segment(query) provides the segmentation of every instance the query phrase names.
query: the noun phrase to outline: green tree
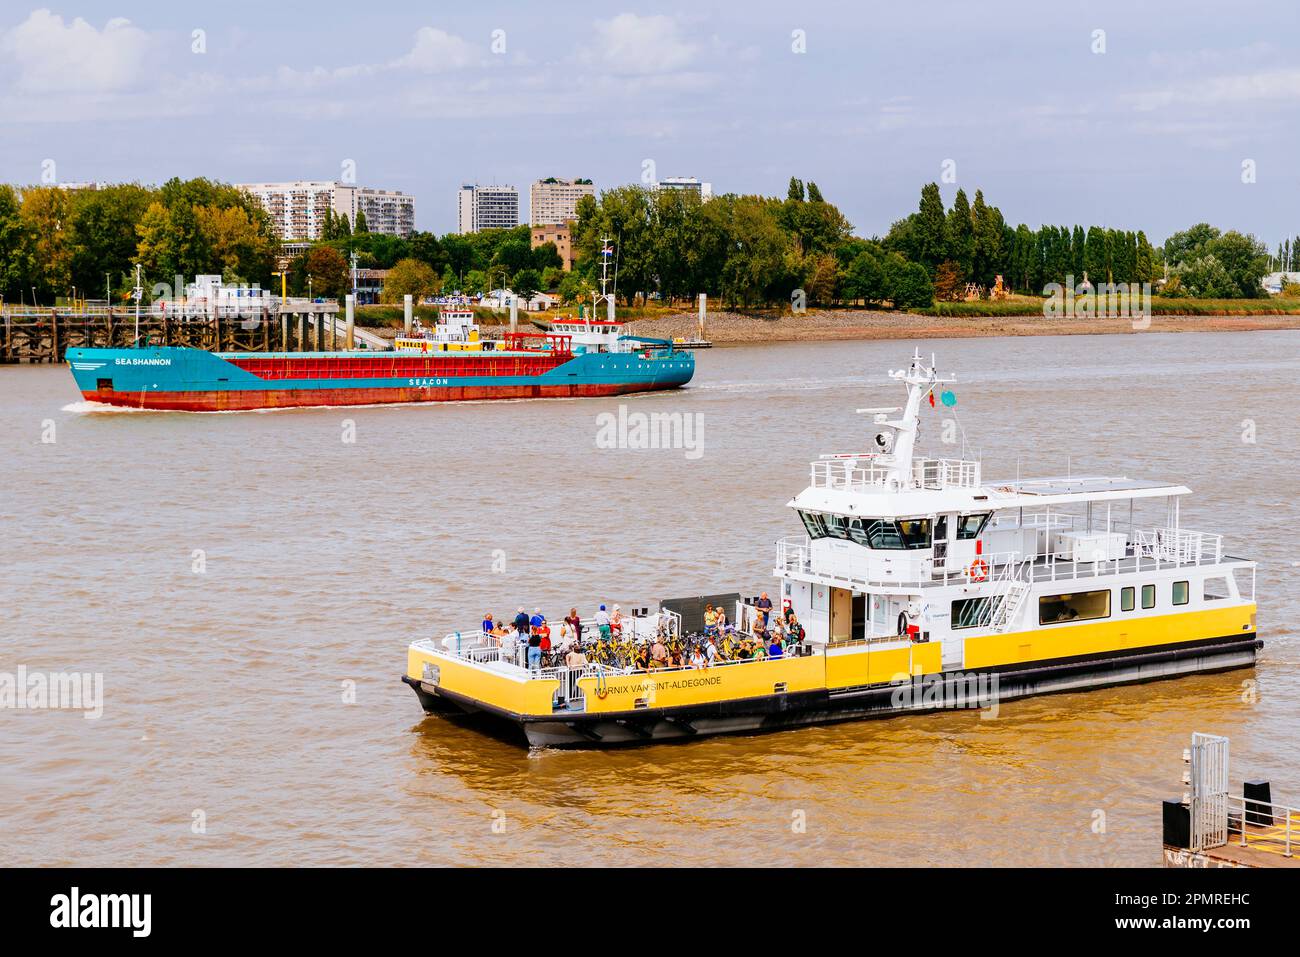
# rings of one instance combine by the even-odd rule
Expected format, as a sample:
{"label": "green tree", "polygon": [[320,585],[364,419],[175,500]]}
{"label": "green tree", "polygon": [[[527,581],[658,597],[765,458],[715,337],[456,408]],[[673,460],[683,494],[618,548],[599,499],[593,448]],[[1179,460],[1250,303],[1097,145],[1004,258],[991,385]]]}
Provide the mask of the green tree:
{"label": "green tree", "polygon": [[306,256],[305,268],[312,278],[312,287],[315,294],[329,297],[340,298],[350,291],[350,280],[348,264],[341,252],[332,246],[326,245],[316,245],[309,250]]}
{"label": "green tree", "polygon": [[31,284],[34,265],[31,246],[31,235],[20,214],[21,201],[18,192],[11,186],[0,183],[0,294],[6,302],[25,301]]}
{"label": "green tree", "polygon": [[521,299],[523,303],[527,303],[540,289],[542,282],[540,274],[536,269],[530,267],[521,270],[514,275],[511,281],[512,291]]}
{"label": "green tree", "polygon": [[856,300],[860,299],[867,303],[883,301],[888,295],[883,268],[879,256],[870,250],[864,250],[853,259],[846,271],[844,288],[847,298]]}
{"label": "green tree", "polygon": [[440,288],[440,280],[437,274],[428,263],[413,258],[405,258],[394,264],[388,271],[383,287],[382,300],[388,303],[403,302],[406,294],[412,295],[417,303],[428,297],[436,295]]}
{"label": "green tree", "polygon": [[952,209],[948,212],[946,222],[947,258],[954,263],[963,278],[971,274],[975,250],[975,242],[972,215],[968,199],[963,189],[957,190]]}
{"label": "green tree", "polygon": [[920,262],[932,273],[939,263],[945,259],[948,253],[947,224],[944,208],[938,185],[934,183],[929,183],[923,187],[915,226],[916,230],[916,253]]}
{"label": "green tree", "polygon": [[369,232],[366,216],[363,210],[358,209],[356,216],[356,221],[354,230],[355,234],[368,234]]}

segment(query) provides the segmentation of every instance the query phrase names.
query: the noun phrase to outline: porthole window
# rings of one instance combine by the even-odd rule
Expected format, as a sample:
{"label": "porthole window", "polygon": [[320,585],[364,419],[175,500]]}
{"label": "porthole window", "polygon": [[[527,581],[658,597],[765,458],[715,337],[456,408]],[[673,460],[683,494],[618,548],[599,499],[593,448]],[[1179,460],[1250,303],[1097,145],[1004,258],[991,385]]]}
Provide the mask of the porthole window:
{"label": "porthole window", "polygon": [[1121,611],[1126,612],[1134,611],[1135,605],[1135,587],[1126,587],[1121,590]]}

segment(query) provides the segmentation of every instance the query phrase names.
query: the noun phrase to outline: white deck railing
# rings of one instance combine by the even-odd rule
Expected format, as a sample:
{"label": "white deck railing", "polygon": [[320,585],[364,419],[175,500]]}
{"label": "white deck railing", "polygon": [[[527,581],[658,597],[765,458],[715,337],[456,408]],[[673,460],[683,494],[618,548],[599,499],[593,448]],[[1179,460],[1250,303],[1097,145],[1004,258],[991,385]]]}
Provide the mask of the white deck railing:
{"label": "white deck railing", "polygon": [[[1060,581],[1165,569],[1189,565],[1230,564],[1255,568],[1253,563],[1223,554],[1222,536],[1180,529],[1135,530],[1123,557],[1096,561],[1078,561],[1058,558],[1052,553],[1029,555],[1020,552],[1004,551],[977,556],[987,563],[990,572],[981,579],[972,578],[969,564],[940,576],[930,574],[909,578],[879,575],[877,562],[890,552],[871,552],[855,543],[848,555],[838,554],[832,558],[814,560],[811,540],[805,536],[786,537],[776,542],[775,572],[809,575],[864,585],[926,588],[958,582],[995,581],[1005,576],[1004,566],[1016,569],[1015,574],[1027,581]],[[1244,598],[1246,582],[1239,582]],[[1024,527],[1034,527],[1028,516]],[[1057,516],[1052,516],[1052,527],[1056,527]],[[1249,598],[1254,598],[1253,579]],[[1015,526],[998,526],[999,531]]]}
{"label": "white deck railing", "polygon": [[[810,485],[817,488],[872,491],[888,487],[891,466],[881,462],[879,456],[868,455],[858,458],[831,457],[810,463]],[[972,460],[913,458],[908,487],[934,489],[953,487],[977,488],[981,483],[980,464]]]}

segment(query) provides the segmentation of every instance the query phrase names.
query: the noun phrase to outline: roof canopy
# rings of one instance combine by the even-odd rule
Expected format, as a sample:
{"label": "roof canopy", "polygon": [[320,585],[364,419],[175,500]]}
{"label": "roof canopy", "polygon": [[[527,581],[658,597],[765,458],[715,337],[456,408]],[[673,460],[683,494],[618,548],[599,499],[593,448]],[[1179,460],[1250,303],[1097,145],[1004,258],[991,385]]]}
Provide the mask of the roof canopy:
{"label": "roof canopy", "polygon": [[963,513],[1020,508],[1045,508],[1092,502],[1108,502],[1147,499],[1190,494],[1191,490],[1185,486],[1118,477],[1087,476],[1077,477],[1031,479],[987,484],[977,487],[950,487],[939,489],[911,489],[892,491],[884,489],[808,487],[791,501],[790,507],[843,515],[891,518],[955,512]]}

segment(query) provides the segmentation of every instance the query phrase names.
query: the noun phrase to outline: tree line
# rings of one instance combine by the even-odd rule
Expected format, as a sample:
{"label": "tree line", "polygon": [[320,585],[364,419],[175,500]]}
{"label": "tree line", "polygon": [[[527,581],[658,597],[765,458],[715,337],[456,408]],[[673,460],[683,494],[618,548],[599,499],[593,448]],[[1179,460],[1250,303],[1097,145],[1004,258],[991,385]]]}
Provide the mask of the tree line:
{"label": "tree line", "polygon": [[[606,241],[611,243],[610,276],[622,301],[692,299],[701,292],[730,307],[859,303],[919,309],[938,299],[961,298],[968,283],[989,288],[999,274],[1011,290],[1039,296],[1049,283],[1160,283],[1165,294],[1229,299],[1265,295],[1259,281],[1272,264],[1264,245],[1251,236],[1198,223],[1154,248],[1144,232],[1077,225],[1011,226],[978,189],[972,202],[961,188],[946,208],[936,183],[923,186],[917,210],[894,223],[884,237],[856,237],[846,216],[811,183],[792,177],[785,198],[727,194],[704,201],[693,191],[627,185],[580,199],[573,229],[576,269],[565,273],[553,243],[532,249],[529,226],[444,236],[418,231],[408,238],[369,233],[363,217],[327,216],[322,239],[288,263],[286,282],[292,295],[339,296],[349,290],[349,265],[390,270],[385,298],[448,292],[473,294],[506,287],[521,295],[552,289],[568,302],[585,301],[597,284]],[[201,179],[171,179],[157,188],[127,183],[94,190],[0,185],[0,293],[6,302],[49,302],[67,296],[123,298],[133,286],[135,264],[142,264],[146,285],[218,272],[229,282],[279,289],[276,271],[280,245],[272,220],[256,199],[235,186]],[[1278,247],[1279,268],[1300,269],[1299,237]]]}

